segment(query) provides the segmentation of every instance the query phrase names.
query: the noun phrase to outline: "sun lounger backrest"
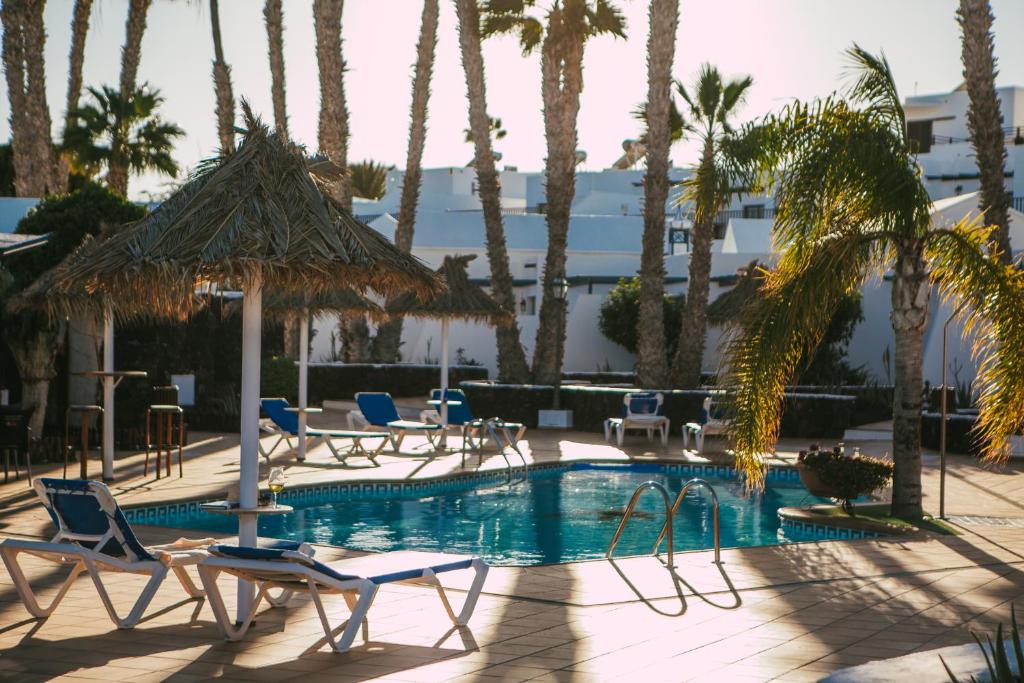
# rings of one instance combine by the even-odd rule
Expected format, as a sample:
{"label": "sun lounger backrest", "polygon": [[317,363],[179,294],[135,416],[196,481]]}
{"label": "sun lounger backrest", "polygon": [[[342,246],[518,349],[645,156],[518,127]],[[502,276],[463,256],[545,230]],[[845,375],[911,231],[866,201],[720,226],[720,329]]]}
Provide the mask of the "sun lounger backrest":
{"label": "sun lounger backrest", "polygon": [[361,413],[372,426],[385,427],[388,423],[401,420],[390,394],[382,392],[362,392],[354,394]]}
{"label": "sun lounger backrest", "polygon": [[261,407],[267,415],[280,429],[293,435],[298,434],[298,414],[285,410],[289,405],[288,399],[283,398],[261,398]]}
{"label": "sun lounger backrest", "polygon": [[660,415],[662,410],[663,395],[655,392],[633,392],[625,394],[624,401],[624,416],[628,417],[640,415]]}
{"label": "sun lounger backrest", "polygon": [[[449,401],[459,402],[461,405],[448,405],[448,424],[461,425],[475,421],[463,390],[449,388],[447,391],[447,397]],[[433,389],[431,395],[432,400],[437,401],[441,399],[441,389]],[[440,405],[436,408],[440,413]]]}
{"label": "sun lounger backrest", "polygon": [[73,543],[113,557],[123,557],[130,561],[143,561],[155,559],[138,540],[126,518],[107,487],[103,483],[93,481],[38,478],[32,484],[58,529],[58,534],[54,541]]}

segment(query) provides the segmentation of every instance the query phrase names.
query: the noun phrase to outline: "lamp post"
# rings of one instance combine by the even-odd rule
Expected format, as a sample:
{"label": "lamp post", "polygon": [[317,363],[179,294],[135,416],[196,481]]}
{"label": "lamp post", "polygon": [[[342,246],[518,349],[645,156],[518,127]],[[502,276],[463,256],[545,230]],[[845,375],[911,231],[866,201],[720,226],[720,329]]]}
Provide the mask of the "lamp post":
{"label": "lamp post", "polygon": [[946,320],[943,325],[942,346],[942,381],[940,402],[941,406],[940,439],[940,473],[939,518],[945,520],[945,491],[946,467],[947,415],[948,411],[947,398],[947,347],[948,327],[952,321],[966,306],[968,300],[964,300],[960,304]]}
{"label": "lamp post", "polygon": [[[557,338],[560,345],[558,349],[564,349],[564,326],[567,313],[564,309],[568,294],[569,288],[569,281],[562,275],[556,275],[551,282],[551,294],[563,310],[559,312],[558,321],[558,331]],[[553,402],[553,410],[560,410],[560,392],[562,363],[558,361]],[[559,356],[558,360],[561,361],[564,357],[564,351]]]}

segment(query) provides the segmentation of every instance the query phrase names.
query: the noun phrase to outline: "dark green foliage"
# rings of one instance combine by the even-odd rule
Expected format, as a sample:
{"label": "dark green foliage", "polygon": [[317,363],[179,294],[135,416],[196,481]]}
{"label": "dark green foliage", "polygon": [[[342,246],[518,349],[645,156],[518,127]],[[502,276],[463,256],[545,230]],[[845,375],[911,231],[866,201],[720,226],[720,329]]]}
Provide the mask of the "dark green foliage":
{"label": "dark green foliage", "polygon": [[263,358],[261,366],[261,397],[284,397],[294,405],[298,403],[298,379],[299,369],[296,362],[286,357],[276,356],[269,358]]}
{"label": "dark green foliage", "polygon": [[846,428],[851,425],[851,417],[856,401],[853,397],[830,394],[801,394],[785,393],[780,428],[780,435],[786,437],[841,438]]}
{"label": "dark green foliage", "polygon": [[354,197],[377,200],[385,195],[387,188],[387,172],[393,170],[395,166],[389,166],[370,160],[353,163],[349,167],[349,177]]}
{"label": "dark green foliage", "polygon": [[801,451],[798,457],[798,462],[816,475],[824,485],[835,493],[835,497],[843,501],[842,506],[849,514],[853,514],[852,499],[871,493],[885,486],[892,479],[893,467],[892,462],[861,455],[845,456],[838,447],[831,451],[819,450]]}
{"label": "dark green foliage", "polygon": [[[1013,672],[1010,656],[1006,649],[1002,623],[998,625],[994,644],[990,636],[986,636],[987,649],[978,635],[971,632],[985,659],[988,675],[985,680],[995,683],[1021,683],[1024,679],[1024,648],[1021,643],[1021,638],[1015,615],[1015,606],[1011,604],[1011,628],[1010,639],[1013,645],[1014,664],[1017,672]],[[940,655],[940,659],[952,683],[960,683],[958,679]],[[978,683],[979,679],[971,675],[970,683]]]}
{"label": "dark green foliage", "polygon": [[[950,413],[947,420],[947,452],[951,453],[981,456],[983,449],[983,443],[974,432],[978,416]],[[923,447],[939,451],[940,445],[941,414],[934,412],[924,412],[922,416],[922,426],[921,439]]]}
{"label": "dark green foliage", "polygon": [[[636,277],[629,279],[622,278],[610,291],[601,306],[599,318],[599,329],[606,338],[635,354],[637,342],[637,326],[639,313],[640,279]],[[672,296],[664,295],[664,321],[667,352],[671,358],[679,339],[682,312],[685,302],[685,296]]]}
{"label": "dark green foliage", "polygon": [[[397,364],[316,364],[309,367],[309,404],[320,405],[325,400],[352,400],[356,392],[386,392],[395,397],[417,396],[425,397],[440,384],[440,366],[432,365]],[[449,384],[454,387],[467,380],[483,380],[488,378],[487,368],[478,366],[449,366]]]}
{"label": "dark green foliage", "polygon": [[[858,292],[842,297],[827,329],[807,368],[799,376],[799,383],[836,386],[862,384],[867,380],[866,372],[861,368],[851,367],[846,359],[849,344],[857,325],[864,320],[861,302],[862,295]],[[891,405],[888,416],[891,416]]]}
{"label": "dark green foliage", "polygon": [[807,385],[797,385],[787,387],[787,393],[822,394],[833,394],[854,397],[855,401],[849,419],[849,425],[860,425],[892,419],[893,387],[889,385],[882,385],[870,383],[835,386]]}

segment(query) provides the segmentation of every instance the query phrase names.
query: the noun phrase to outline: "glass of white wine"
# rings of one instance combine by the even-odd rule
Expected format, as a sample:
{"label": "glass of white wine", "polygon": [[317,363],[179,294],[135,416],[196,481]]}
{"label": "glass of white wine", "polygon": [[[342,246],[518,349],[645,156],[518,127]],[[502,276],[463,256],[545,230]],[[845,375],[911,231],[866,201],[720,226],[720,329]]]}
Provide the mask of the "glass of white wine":
{"label": "glass of white wine", "polygon": [[284,469],[280,467],[276,467],[271,470],[268,481],[268,487],[272,495],[272,503],[274,508],[278,508],[278,494],[284,490],[287,481]]}

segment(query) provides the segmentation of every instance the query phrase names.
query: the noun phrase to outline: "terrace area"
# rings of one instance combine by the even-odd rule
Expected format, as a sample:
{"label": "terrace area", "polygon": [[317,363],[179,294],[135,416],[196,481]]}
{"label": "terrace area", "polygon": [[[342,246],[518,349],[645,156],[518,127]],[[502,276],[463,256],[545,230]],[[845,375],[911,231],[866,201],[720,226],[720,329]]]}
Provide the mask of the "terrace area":
{"label": "terrace area", "polygon": [[[815,681],[837,668],[971,641],[970,631],[988,632],[1009,619],[1010,604],[1024,594],[1024,516],[1022,467],[1015,462],[998,471],[981,468],[971,458],[951,456],[946,508],[960,534],[955,536],[920,534],[874,540],[801,543],[724,550],[721,572],[712,562],[711,551],[676,554],[676,579],[656,559],[641,557],[542,566],[493,568],[470,626],[452,629],[429,587],[384,586],[369,617],[369,638],[342,655],[326,646],[315,610],[307,598],[295,597],[285,610],[264,610],[244,641],[224,642],[205,603],[185,600],[171,583],[160,590],[144,621],[132,631],[117,631],[109,622],[90,582],[80,578],[52,618],[33,620],[19,602],[8,574],[0,572],[0,676],[5,679],[202,680],[208,679],[336,681],[466,681],[745,680]],[[143,454],[119,452],[112,489],[123,507],[217,497],[238,477],[238,435],[195,433],[185,453],[185,478],[142,476]],[[459,473],[461,457],[457,454],[381,455],[380,467],[340,466],[321,445],[300,465],[291,453],[278,451],[272,464],[286,467],[290,487],[353,479],[419,480]],[[668,448],[633,437],[619,450],[593,434],[532,430],[523,450],[530,463],[594,460],[630,462],[698,460],[673,437]],[[22,479],[0,486],[0,534],[13,537],[47,539],[52,532],[46,514]],[[925,508],[937,510],[938,457],[925,456]],[[143,543],[165,542],[198,533],[137,525]],[[128,601],[144,579],[112,574],[114,603]],[[29,560],[33,584],[56,586],[62,577],[49,565]],[[352,554],[341,548],[321,546],[317,557],[328,560]],[[871,455],[882,455],[889,445],[867,441],[854,444]],[[780,464],[793,458],[801,443],[780,443]],[[481,468],[505,469],[504,459],[491,451]],[[340,599],[327,601],[334,618],[348,613]],[[313,424],[337,422],[339,414],[316,416]],[[55,472],[37,467],[36,475]]]}

